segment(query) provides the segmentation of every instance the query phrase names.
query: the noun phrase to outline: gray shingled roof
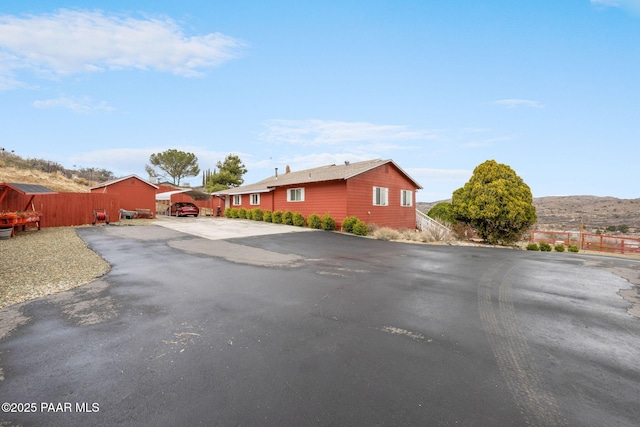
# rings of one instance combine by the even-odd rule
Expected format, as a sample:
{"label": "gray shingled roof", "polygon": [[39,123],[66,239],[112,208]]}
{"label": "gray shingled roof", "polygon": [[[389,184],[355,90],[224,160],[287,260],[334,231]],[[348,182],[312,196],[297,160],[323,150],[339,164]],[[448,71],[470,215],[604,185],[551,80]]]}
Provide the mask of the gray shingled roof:
{"label": "gray shingled roof", "polygon": [[33,184],[11,183],[7,183],[5,184],[16,190],[25,194],[30,194],[28,195],[35,194],[53,193],[57,192],[53,190],[41,185]]}
{"label": "gray shingled roof", "polygon": [[217,192],[214,194],[241,194],[265,192],[271,191],[275,187],[318,182],[338,180],[345,180],[363,173],[385,164],[390,163],[394,165],[399,171],[415,184],[417,188],[423,188],[415,181],[394,162],[391,160],[384,160],[378,159],[373,160],[335,165],[330,165],[293,172],[285,173],[279,173],[256,183]]}

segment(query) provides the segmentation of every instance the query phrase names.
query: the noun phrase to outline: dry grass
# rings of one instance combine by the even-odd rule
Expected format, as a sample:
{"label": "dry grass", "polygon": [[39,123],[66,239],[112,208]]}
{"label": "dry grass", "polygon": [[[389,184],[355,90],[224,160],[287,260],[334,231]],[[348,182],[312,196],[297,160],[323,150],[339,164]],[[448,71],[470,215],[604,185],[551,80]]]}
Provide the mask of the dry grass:
{"label": "dry grass", "polygon": [[437,242],[450,241],[454,240],[452,234],[442,230],[431,229],[423,231],[411,230],[397,230],[385,227],[377,227],[369,234],[375,239],[387,241],[391,240],[396,241],[403,241],[429,243]]}
{"label": "dry grass", "polygon": [[13,167],[4,166],[0,166],[0,182],[31,184],[35,184],[42,185],[55,191],[62,192],[89,192],[91,187],[97,183],[82,179],[75,180],[69,179],[62,175],[57,173],[49,173],[31,169],[21,169]]}

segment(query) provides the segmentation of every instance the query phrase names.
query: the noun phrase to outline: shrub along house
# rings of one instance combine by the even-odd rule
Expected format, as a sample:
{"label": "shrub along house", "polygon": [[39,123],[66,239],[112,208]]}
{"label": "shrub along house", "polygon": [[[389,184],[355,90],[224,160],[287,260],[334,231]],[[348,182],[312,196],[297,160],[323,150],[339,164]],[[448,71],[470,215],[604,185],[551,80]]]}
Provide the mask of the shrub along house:
{"label": "shrub along house", "polygon": [[326,166],[293,172],[288,169],[281,175],[276,168],[276,175],[255,183],[222,191],[214,194],[225,198],[225,208],[240,208],[298,212],[307,217],[313,213],[321,215],[328,213],[336,220],[338,227],[347,216],[354,216],[367,223],[399,229],[416,229],[416,190],[423,188],[393,161],[378,159],[374,160]]}

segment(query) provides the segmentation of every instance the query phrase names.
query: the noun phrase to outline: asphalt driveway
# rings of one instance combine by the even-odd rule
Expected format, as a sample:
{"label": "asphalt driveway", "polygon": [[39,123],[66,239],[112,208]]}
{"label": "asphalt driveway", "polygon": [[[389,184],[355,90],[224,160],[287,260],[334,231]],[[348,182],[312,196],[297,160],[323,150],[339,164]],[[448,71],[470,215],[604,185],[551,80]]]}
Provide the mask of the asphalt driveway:
{"label": "asphalt driveway", "polygon": [[[330,425],[536,425],[633,426],[640,420],[640,370],[638,366],[640,320],[627,312],[631,305],[618,294],[632,285],[614,272],[637,275],[640,262],[563,253],[539,253],[501,249],[421,245],[385,242],[320,231],[275,233],[213,240],[164,226],[98,227],[78,230],[83,239],[113,266],[103,279],[78,289],[0,310],[0,394],[4,403],[0,425]],[[199,221],[174,223],[182,227]]]}

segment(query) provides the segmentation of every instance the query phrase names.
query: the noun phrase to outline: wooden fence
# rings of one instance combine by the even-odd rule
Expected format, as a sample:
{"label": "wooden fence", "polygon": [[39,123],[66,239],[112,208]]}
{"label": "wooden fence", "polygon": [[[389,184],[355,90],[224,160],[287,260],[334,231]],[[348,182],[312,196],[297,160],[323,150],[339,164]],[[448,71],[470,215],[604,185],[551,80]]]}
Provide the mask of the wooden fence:
{"label": "wooden fence", "polygon": [[41,227],[77,226],[94,223],[94,210],[105,211],[111,221],[115,222],[119,220],[120,198],[118,194],[100,193],[66,193],[66,192],[46,194],[26,195],[11,191],[7,195],[0,206],[0,210],[13,211],[20,211],[35,210],[41,212]]}
{"label": "wooden fence", "polygon": [[566,246],[571,245],[576,245],[579,249],[603,252],[627,254],[640,254],[640,238],[635,238],[623,236],[617,236],[587,233],[576,231],[571,231],[559,232],[553,231],[533,230],[531,232],[530,241],[534,243],[545,242],[553,245],[557,243],[562,243]]}

